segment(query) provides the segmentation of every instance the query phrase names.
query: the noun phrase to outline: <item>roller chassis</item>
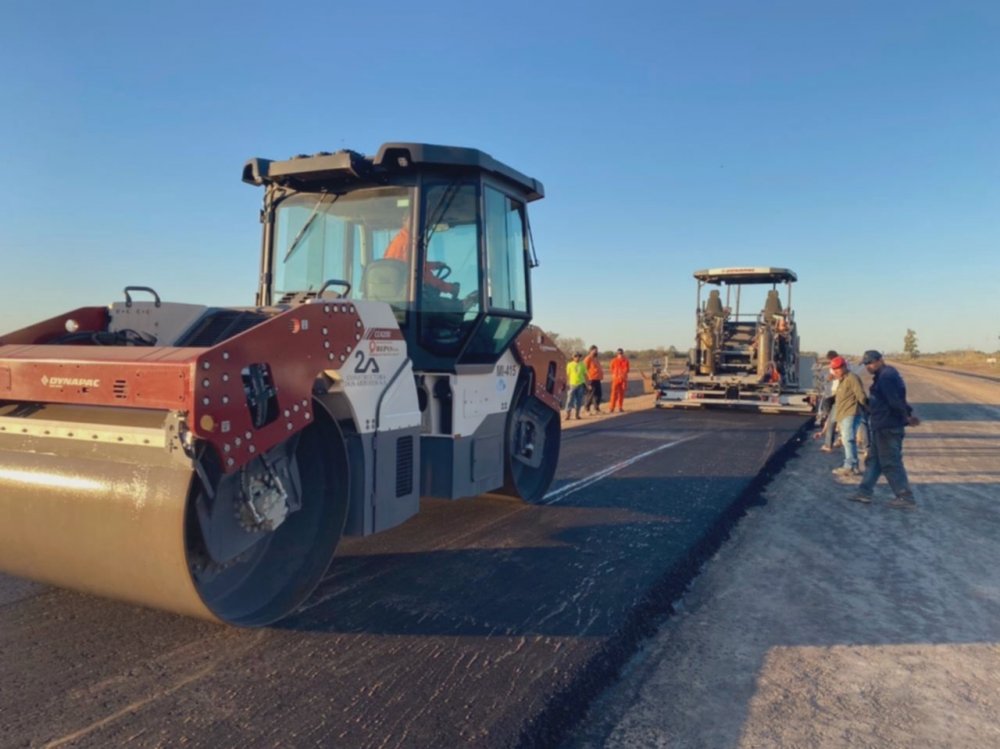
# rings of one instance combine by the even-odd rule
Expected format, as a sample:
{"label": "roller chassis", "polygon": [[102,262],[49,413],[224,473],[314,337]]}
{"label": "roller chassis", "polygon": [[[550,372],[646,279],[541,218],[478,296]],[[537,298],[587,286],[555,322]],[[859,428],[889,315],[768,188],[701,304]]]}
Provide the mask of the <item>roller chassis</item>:
{"label": "roller chassis", "polygon": [[[195,439],[207,441],[222,457],[222,471],[230,474],[305,427],[313,417],[312,388],[319,373],[339,370],[368,331],[357,312],[362,303],[307,304],[290,310],[255,310],[268,320],[215,346],[200,348],[168,346],[128,347],[18,343],[30,338],[51,339],[62,333],[68,319],[81,334],[107,331],[108,310],[101,308],[84,308],[48,321],[42,326],[6,335],[0,341],[0,401],[15,396],[17,401],[160,410],[180,414],[176,427],[166,427],[165,443],[175,438],[188,447]],[[153,314],[169,312],[169,304],[138,303],[133,306]],[[36,427],[0,417],[0,431],[17,427],[34,431]],[[100,431],[82,429],[68,438],[102,440]],[[260,352],[281,349],[286,355],[263,359]],[[254,413],[264,409],[262,418]]]}

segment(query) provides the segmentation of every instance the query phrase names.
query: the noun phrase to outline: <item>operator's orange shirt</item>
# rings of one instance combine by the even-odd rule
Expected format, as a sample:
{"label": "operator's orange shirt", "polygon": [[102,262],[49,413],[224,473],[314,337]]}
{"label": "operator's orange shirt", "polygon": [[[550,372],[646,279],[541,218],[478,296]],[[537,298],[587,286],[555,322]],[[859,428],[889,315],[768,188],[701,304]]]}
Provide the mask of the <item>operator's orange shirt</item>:
{"label": "operator's orange shirt", "polygon": [[387,259],[393,259],[406,262],[409,260],[408,253],[410,242],[410,233],[408,229],[402,228],[392,240],[385,250],[383,257]]}
{"label": "operator's orange shirt", "polygon": [[628,359],[623,356],[621,357],[616,356],[610,363],[612,382],[626,382],[628,378],[628,374],[630,369],[630,365]]}
{"label": "operator's orange shirt", "polygon": [[603,370],[598,360],[597,355],[588,353],[584,360],[587,370],[587,379],[590,381],[599,380],[603,380]]}
{"label": "operator's orange shirt", "polygon": [[[383,259],[391,259],[409,263],[410,237],[410,232],[408,228],[403,227],[390,242],[383,254]],[[457,293],[458,286],[438,278],[433,271],[435,265],[427,261],[424,268],[423,280],[425,284],[443,293]]]}

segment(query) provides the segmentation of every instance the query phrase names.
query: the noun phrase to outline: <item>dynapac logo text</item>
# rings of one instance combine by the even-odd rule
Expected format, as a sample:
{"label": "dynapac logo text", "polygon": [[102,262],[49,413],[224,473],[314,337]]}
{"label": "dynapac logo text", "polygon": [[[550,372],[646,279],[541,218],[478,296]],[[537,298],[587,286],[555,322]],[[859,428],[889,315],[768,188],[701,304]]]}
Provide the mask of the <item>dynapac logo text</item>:
{"label": "dynapac logo text", "polygon": [[101,383],[100,378],[82,378],[60,377],[57,376],[51,377],[43,375],[41,379],[42,385],[53,388],[70,387],[99,388]]}

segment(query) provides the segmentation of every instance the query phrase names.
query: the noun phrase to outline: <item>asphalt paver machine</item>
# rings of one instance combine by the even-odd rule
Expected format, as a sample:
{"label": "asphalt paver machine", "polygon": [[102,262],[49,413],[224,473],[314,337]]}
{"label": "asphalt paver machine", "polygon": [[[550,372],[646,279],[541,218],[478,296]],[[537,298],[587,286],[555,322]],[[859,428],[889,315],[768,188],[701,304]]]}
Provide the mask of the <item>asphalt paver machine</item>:
{"label": "asphalt paver machine", "polygon": [[554,475],[560,444],[559,406],[565,385],[563,357],[551,340],[531,324],[530,272],[536,263],[525,206],[544,196],[541,183],[475,149],[389,142],[370,158],[348,150],[275,161],[254,158],[244,166],[243,181],[264,188],[260,282],[254,306],[229,308],[162,301],[150,287],[127,287],[122,302],[77,309],[0,337],[0,572],[243,627],[266,625],[293,611],[321,580],[342,534],[367,535],[399,525],[418,511],[420,496],[456,499],[496,491],[534,501],[544,495]]}
{"label": "asphalt paver machine", "polygon": [[[815,410],[817,395],[813,388],[811,367],[805,367],[800,358],[798,333],[792,306],[792,285],[798,279],[790,269],[770,267],[702,269],[694,273],[697,285],[696,330],[695,346],[690,350],[685,373],[678,377],[658,376],[654,382],[657,392],[655,405],[661,408],[717,406],[754,409],[774,413],[810,413]],[[707,297],[703,298],[706,287],[710,287]],[[784,302],[779,285],[784,289]]]}

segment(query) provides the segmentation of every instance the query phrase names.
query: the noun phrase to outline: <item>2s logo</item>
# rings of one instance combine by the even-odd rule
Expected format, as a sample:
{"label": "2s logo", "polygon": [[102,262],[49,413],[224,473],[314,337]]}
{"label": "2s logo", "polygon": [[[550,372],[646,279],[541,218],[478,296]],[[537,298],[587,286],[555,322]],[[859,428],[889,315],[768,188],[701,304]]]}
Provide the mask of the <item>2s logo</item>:
{"label": "2s logo", "polygon": [[369,373],[378,374],[380,370],[375,357],[366,357],[364,352],[359,349],[354,355],[357,360],[354,370],[355,373],[362,374]]}

